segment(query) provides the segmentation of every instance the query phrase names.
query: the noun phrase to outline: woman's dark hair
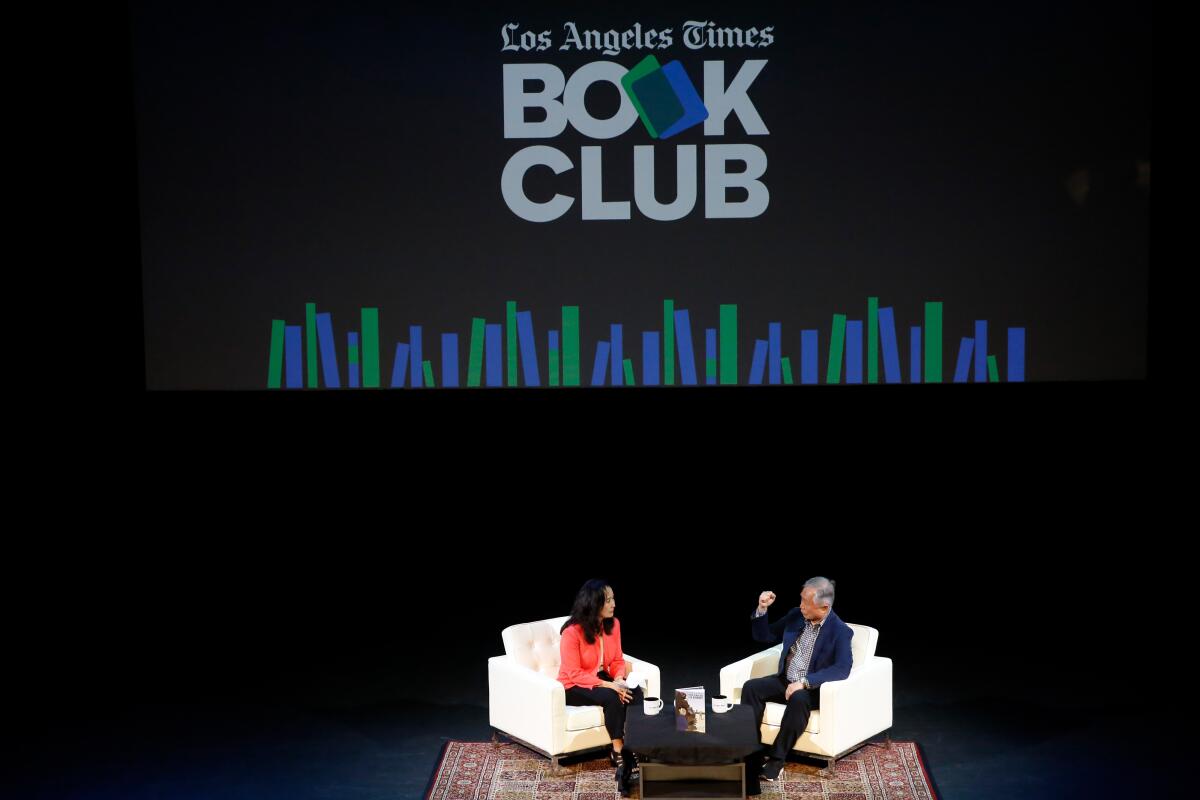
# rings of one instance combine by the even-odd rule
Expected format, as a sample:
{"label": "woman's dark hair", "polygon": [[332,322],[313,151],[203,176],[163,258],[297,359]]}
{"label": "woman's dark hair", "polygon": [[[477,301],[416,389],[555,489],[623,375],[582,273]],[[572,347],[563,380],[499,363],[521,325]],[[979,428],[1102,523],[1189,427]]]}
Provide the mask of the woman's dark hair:
{"label": "woman's dark hair", "polygon": [[[586,581],[578,592],[570,616],[560,629],[560,633],[570,626],[579,623],[589,644],[594,643],[601,627],[600,616],[605,604],[605,590],[610,584],[603,580],[594,579]],[[614,618],[603,619],[604,634],[612,634]]]}

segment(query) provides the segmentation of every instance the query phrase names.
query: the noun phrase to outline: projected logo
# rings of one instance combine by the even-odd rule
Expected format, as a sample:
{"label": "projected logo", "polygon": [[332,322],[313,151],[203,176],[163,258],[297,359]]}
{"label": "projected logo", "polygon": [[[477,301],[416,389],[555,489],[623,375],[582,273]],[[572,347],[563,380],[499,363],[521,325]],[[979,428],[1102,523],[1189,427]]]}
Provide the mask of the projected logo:
{"label": "projected logo", "polygon": [[706,120],[710,114],[678,59],[661,67],[655,56],[649,55],[621,78],[621,84],[651,137],[657,139],[667,139]]}
{"label": "projected logo", "polygon": [[[553,63],[503,63],[503,137],[508,140],[551,140],[571,130],[598,143],[578,145],[576,158],[552,143],[533,142],[511,154],[500,176],[500,191],[506,205],[517,217],[542,224],[560,219],[575,205],[582,220],[630,220],[633,207],[646,219],[663,222],[681,219],[701,206],[704,219],[746,219],[761,216],[769,206],[770,192],[762,179],[767,170],[767,155],[761,146],[748,143],[711,142],[711,137],[725,137],[727,120],[735,117],[747,137],[765,136],[770,133],[750,95],[752,85],[767,63],[766,59],[749,59],[741,63],[730,80],[726,78],[726,61],[706,60],[696,76],[702,80],[702,96],[677,60],[661,67],[655,57],[647,56],[631,70],[613,61],[590,61],[568,74]],[[620,108],[612,115],[598,119],[585,101],[588,88],[598,83],[611,83],[620,94]],[[547,168],[555,175],[576,171],[554,183],[557,190],[547,201],[526,195],[525,179],[528,172]],[[633,163],[632,199],[611,199],[616,186],[605,187],[605,166],[611,171],[614,156],[619,166]],[[670,189],[655,185],[655,158],[672,157],[676,164],[673,201],[659,201]],[[654,142],[638,144],[629,141],[601,144],[630,132],[640,119]],[[698,126],[703,132],[705,144],[669,144],[662,140]],[[576,181],[576,193],[564,191],[568,181]],[[741,162],[742,169],[729,169],[730,162]]]}

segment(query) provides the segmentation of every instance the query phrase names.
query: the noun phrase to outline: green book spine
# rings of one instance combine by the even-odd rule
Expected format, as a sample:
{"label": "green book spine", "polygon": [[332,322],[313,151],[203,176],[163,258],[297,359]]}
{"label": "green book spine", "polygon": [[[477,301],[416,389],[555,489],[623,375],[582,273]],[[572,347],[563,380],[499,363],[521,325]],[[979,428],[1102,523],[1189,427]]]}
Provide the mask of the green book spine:
{"label": "green book spine", "polygon": [[362,327],[362,387],[367,388],[379,388],[380,384],[379,335],[379,313],[378,308],[363,308],[361,313]]}
{"label": "green book spine", "polygon": [[517,310],[517,305],[515,301],[507,301],[506,306],[506,346],[507,386],[512,387],[518,386],[518,336],[516,316]]}
{"label": "green book spine", "polygon": [[738,369],[737,356],[738,352],[737,341],[737,304],[722,304],[720,308],[719,323],[719,384],[724,385],[737,385]]}
{"label": "green book spine", "polygon": [[472,318],[472,324],[469,353],[467,387],[479,387],[481,384],[483,353],[485,334],[485,318]]}
{"label": "green book spine", "polygon": [[874,384],[879,382],[878,370],[879,350],[878,297],[868,297],[867,332],[867,384]]}
{"label": "green book spine", "polygon": [[674,385],[675,369],[674,304],[673,299],[666,299],[663,303],[663,355],[662,359],[663,379],[663,385],[668,386]]}
{"label": "green book spine", "polygon": [[562,306],[563,371],[563,387],[580,387],[580,349],[579,306]]}
{"label": "green book spine", "polygon": [[307,388],[318,388],[318,380],[317,371],[318,367],[317,348],[316,309],[316,303],[306,303],[306,350]]}
{"label": "green book spine", "polygon": [[281,389],[285,328],[285,320],[272,320],[269,359],[268,382],[267,386],[271,389]]}
{"label": "green book spine", "polygon": [[840,383],[842,361],[843,357],[845,330],[847,317],[843,314],[834,314],[829,354],[827,373],[827,384],[836,384]]}
{"label": "green book spine", "polygon": [[926,383],[942,383],[942,320],[943,304],[939,302],[925,302],[924,352],[924,379]]}

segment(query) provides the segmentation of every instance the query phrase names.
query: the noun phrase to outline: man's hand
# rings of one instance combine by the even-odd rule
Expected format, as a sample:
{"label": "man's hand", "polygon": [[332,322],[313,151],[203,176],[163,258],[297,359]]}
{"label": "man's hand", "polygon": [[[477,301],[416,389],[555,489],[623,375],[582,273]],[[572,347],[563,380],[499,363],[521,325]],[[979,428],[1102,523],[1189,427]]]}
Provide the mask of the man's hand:
{"label": "man's hand", "polygon": [[776,598],[776,596],[774,592],[768,590],[761,593],[760,595],[758,607],[759,612],[764,612],[772,605]]}
{"label": "man's hand", "polygon": [[785,701],[790,699],[794,692],[804,689],[803,681],[797,681],[789,684],[785,692]]}

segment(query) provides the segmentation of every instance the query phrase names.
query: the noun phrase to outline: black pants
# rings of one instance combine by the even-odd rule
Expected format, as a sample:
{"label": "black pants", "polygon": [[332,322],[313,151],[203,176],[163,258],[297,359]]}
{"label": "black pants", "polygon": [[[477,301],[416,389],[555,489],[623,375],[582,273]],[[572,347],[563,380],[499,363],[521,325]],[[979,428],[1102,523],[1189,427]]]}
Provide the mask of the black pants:
{"label": "black pants", "polygon": [[819,708],[820,689],[800,690],[793,693],[789,701],[784,699],[788,683],[784,676],[774,675],[747,681],[742,687],[741,702],[754,710],[756,730],[762,724],[766,702],[787,703],[781,722],[779,732],[773,744],[767,747],[768,756],[784,760],[806,728],[811,711]]}
{"label": "black pants", "polygon": [[[567,705],[575,706],[598,705],[603,706],[605,726],[610,739],[624,739],[627,705],[621,702],[620,697],[613,689],[602,687],[587,689],[577,686],[566,690],[565,699]],[[642,691],[640,687],[633,689],[633,697],[629,705],[639,704],[644,700]]]}

